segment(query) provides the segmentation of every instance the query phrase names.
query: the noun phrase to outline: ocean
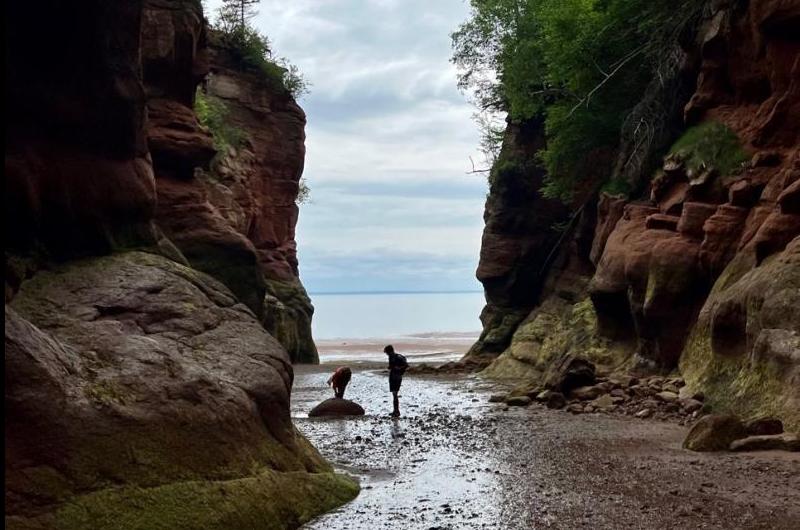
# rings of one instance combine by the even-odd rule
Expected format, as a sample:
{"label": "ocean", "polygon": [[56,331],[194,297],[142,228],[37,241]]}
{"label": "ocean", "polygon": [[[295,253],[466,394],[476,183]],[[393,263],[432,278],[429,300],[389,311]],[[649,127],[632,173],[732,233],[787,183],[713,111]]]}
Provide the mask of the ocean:
{"label": "ocean", "polygon": [[320,362],[383,362],[386,358],[382,351],[384,344],[393,344],[398,352],[403,354],[412,362],[443,362],[460,358],[480,335],[481,326],[479,315],[485,301],[483,292],[448,292],[444,293],[372,293],[310,294],[315,311],[311,327],[320,353]]}

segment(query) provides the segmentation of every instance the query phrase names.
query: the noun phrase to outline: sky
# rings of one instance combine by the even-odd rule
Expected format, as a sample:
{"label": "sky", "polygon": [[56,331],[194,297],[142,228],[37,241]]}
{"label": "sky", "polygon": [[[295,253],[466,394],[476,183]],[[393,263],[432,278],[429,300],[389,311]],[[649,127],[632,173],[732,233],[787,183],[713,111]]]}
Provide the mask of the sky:
{"label": "sky", "polygon": [[[307,115],[305,178],[311,189],[311,202],[301,206],[297,237],[301,279],[309,292],[480,290],[474,275],[479,255],[483,206],[488,187],[482,174],[471,174],[470,156],[478,163],[479,131],[472,117],[474,109],[456,87],[456,69],[450,62],[450,33],[468,17],[468,5],[462,0],[262,0],[253,24],[270,39],[274,52],[297,65],[311,86],[300,102]],[[206,10],[213,13],[220,0],[207,2]]]}

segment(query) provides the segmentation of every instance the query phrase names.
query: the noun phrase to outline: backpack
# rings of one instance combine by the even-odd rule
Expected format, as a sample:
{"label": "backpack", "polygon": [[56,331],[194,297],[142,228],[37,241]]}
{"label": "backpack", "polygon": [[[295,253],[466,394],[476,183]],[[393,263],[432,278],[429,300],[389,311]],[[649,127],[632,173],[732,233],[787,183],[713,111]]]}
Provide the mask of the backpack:
{"label": "backpack", "polygon": [[394,369],[398,370],[401,373],[405,371],[408,367],[408,363],[406,357],[401,354],[395,353],[394,356],[395,366],[394,364]]}

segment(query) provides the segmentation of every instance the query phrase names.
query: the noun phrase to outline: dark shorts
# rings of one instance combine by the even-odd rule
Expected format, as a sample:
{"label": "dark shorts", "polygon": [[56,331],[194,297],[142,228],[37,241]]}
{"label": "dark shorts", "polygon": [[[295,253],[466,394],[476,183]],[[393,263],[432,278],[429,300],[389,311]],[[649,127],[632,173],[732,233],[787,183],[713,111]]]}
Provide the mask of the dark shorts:
{"label": "dark shorts", "polygon": [[389,379],[389,384],[390,392],[398,392],[400,388],[402,381],[402,375],[394,375],[390,374]]}

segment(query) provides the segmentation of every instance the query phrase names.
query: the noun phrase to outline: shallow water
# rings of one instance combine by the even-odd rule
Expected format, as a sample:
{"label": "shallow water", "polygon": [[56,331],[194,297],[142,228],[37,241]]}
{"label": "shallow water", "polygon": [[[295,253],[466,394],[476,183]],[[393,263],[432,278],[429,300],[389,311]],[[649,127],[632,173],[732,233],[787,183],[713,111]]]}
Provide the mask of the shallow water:
{"label": "shallow water", "polygon": [[292,412],[298,427],[340,471],[355,475],[362,483],[362,492],[354,501],[305,525],[309,529],[416,529],[643,528],[711,528],[800,529],[800,454],[703,454],[687,452],[679,448],[686,429],[670,423],[594,414],[577,416],[537,407],[505,409],[504,404],[488,404],[488,396],[499,389],[475,376],[430,377],[406,376],[401,393],[402,419],[390,420],[391,403],[384,369],[356,369],[346,397],[358,401],[366,410],[365,417],[345,419],[307,418],[307,411],[332,392],[324,385],[332,366],[310,367],[296,367]]}
{"label": "shallow water", "polygon": [[[360,496],[345,507],[308,524],[305,528],[343,528],[360,529],[437,527],[437,521],[448,520],[451,528],[483,528],[487,517],[496,520],[499,516],[494,495],[500,486],[494,473],[476,473],[475,463],[478,459],[485,466],[493,465],[491,455],[476,456],[476,451],[490,443],[493,427],[491,419],[479,419],[488,405],[485,400],[474,397],[476,389],[487,386],[475,380],[429,380],[406,377],[401,390],[401,408],[404,416],[397,420],[387,417],[392,408],[386,375],[383,370],[356,372],[345,397],[358,401],[366,410],[366,416],[347,420],[307,418],[307,412],[318,402],[330,396],[325,383],[328,374],[301,368],[296,378],[292,409],[296,424],[338,468],[359,478],[363,488]],[[472,422],[472,429],[460,429],[463,422]],[[453,406],[462,412],[458,415],[451,415]]]}

